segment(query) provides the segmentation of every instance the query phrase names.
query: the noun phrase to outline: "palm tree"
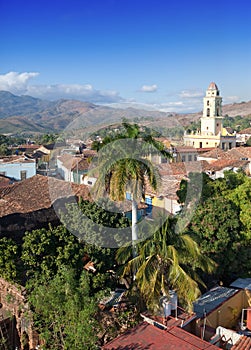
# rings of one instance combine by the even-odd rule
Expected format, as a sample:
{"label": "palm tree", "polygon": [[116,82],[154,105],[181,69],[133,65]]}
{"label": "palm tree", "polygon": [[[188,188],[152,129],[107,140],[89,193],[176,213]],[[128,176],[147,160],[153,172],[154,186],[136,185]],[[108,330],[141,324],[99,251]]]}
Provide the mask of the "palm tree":
{"label": "palm tree", "polygon": [[99,195],[104,195],[105,190],[113,201],[121,201],[125,199],[125,192],[131,193],[132,212],[132,243],[135,247],[135,243],[138,239],[137,230],[137,210],[138,204],[144,197],[145,190],[147,181],[154,190],[156,190],[159,182],[159,176],[155,166],[147,159],[147,155],[159,152],[162,156],[170,158],[170,154],[165,149],[164,145],[156,140],[150,135],[143,135],[140,131],[140,127],[136,124],[132,125],[124,121],[122,124],[124,128],[124,132],[114,135],[114,137],[109,136],[100,144],[95,146],[99,150],[97,167],[93,170],[98,173],[98,179],[95,185],[95,189]]}
{"label": "palm tree", "polygon": [[175,232],[174,226],[177,220],[169,217],[160,227],[152,236],[141,242],[138,242],[137,250],[138,254],[132,258],[130,246],[120,247],[117,253],[117,263],[124,264],[123,268],[122,277],[134,275],[133,274],[136,269],[135,282],[139,292],[149,308],[153,308],[157,306],[162,295],[167,296],[170,290],[176,290],[180,299],[184,301],[190,310],[193,301],[200,295],[199,285],[205,286],[203,282],[196,271],[198,268],[204,272],[212,272],[216,266],[214,262],[201,253],[197,244],[189,235]]}

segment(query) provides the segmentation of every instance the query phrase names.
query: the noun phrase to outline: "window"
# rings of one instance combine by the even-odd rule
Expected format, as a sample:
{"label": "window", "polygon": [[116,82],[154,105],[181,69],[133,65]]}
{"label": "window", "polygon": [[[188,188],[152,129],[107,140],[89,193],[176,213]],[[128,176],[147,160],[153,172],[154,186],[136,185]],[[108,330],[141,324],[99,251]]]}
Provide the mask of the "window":
{"label": "window", "polygon": [[182,162],[185,162],[186,160],[186,156],[184,154],[182,157]]}
{"label": "window", "polygon": [[194,155],[194,161],[197,161],[197,155]]}
{"label": "window", "polygon": [[207,115],[209,118],[210,114],[210,108],[207,108]]}
{"label": "window", "polygon": [[20,172],[20,176],[21,180],[25,180],[27,177],[27,171],[23,170],[21,171]]}
{"label": "window", "polygon": [[150,197],[146,197],[145,199],[145,203],[148,205],[152,205],[152,198]]}
{"label": "window", "polygon": [[192,155],[188,155],[188,161],[192,161]]}
{"label": "window", "polygon": [[127,200],[131,200],[132,198],[131,197],[131,193],[130,192],[126,192],[126,198]]}
{"label": "window", "polygon": [[209,99],[207,102],[207,106],[209,106]]}
{"label": "window", "polygon": [[229,149],[232,149],[232,144],[233,143],[229,142]]}

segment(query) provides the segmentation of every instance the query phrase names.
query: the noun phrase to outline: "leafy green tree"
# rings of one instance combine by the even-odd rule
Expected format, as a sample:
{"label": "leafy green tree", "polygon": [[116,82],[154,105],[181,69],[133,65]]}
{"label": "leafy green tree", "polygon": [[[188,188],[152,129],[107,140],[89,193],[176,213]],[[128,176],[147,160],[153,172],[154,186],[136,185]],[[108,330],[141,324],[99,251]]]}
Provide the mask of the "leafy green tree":
{"label": "leafy green tree", "polygon": [[1,144],[0,147],[0,156],[4,156],[12,154],[11,153],[8,149],[7,145],[5,144]]}
{"label": "leafy green tree", "polygon": [[134,283],[137,287],[139,291],[139,295],[144,299],[149,308],[153,308],[157,306],[162,295],[168,295],[169,290],[176,290],[179,296],[190,309],[191,303],[199,296],[200,292],[199,286],[204,284],[196,270],[201,270],[209,273],[212,272],[215,266],[214,262],[202,254],[197,243],[187,234],[183,234],[175,232],[176,219],[169,218],[163,222],[159,229],[150,237],[142,242],[138,243],[137,249],[138,255],[132,258],[131,247],[129,246],[119,248],[117,255],[117,259],[118,263],[123,264],[123,276],[132,276],[134,267],[136,266],[136,274]]}
{"label": "leafy green tree", "polygon": [[228,194],[228,198],[239,208],[240,214],[240,220],[242,224],[242,233],[245,237],[245,239],[251,241],[251,214],[250,216],[251,210],[251,178],[248,177],[244,175],[243,174],[240,182],[239,180],[238,186],[234,186],[236,187]]}
{"label": "leafy green tree", "polygon": [[9,281],[13,282],[17,281],[18,273],[17,263],[18,257],[18,247],[16,243],[11,239],[5,237],[0,239],[0,276],[5,279]]}
{"label": "leafy green tree", "polygon": [[117,212],[118,210],[109,200],[105,199],[96,202],[92,202],[84,200],[80,200],[78,204],[67,204],[65,209],[60,212],[60,217],[61,221],[69,230],[72,233],[82,242],[86,242],[89,244],[94,244],[95,246],[106,247],[115,247],[123,243],[123,238],[109,229],[111,228],[125,228],[129,226],[129,220],[122,214]]}
{"label": "leafy green tree", "polygon": [[33,289],[29,297],[33,312],[34,325],[39,334],[42,344],[41,349],[47,349],[56,350],[60,349],[65,350],[87,350],[98,349],[97,344],[97,334],[99,326],[95,319],[95,315],[97,311],[97,301],[94,297],[90,297],[89,284],[87,272],[83,272],[79,280],[73,270],[66,266],[61,266],[56,275],[51,279],[42,279],[45,281],[42,283],[36,279],[33,280]]}
{"label": "leafy green tree", "polygon": [[63,225],[54,228],[50,227],[49,229],[44,228],[35,230],[31,232],[26,232],[23,241],[21,258],[23,262],[26,273],[29,278],[40,275],[49,277],[52,275],[56,274],[58,269],[61,265],[66,264],[80,271],[82,267],[82,258],[84,254],[83,246],[79,243],[77,238],[73,235],[69,233]]}
{"label": "leafy green tree", "polygon": [[90,278],[92,290],[96,292],[101,289],[112,288],[116,287],[116,278],[114,278],[114,274],[116,271],[115,261],[116,247],[124,242],[119,233],[115,234],[117,230],[129,227],[129,221],[123,214],[117,213],[112,204],[109,200],[103,200],[96,203],[82,200],[77,204],[70,204],[66,205],[66,209],[61,212],[61,221],[67,226],[68,230],[76,236],[83,245],[85,253],[94,264],[96,271]]}
{"label": "leafy green tree", "polygon": [[207,174],[203,173],[195,172],[197,173],[190,172],[187,180],[183,179],[181,181],[179,190],[177,191],[178,201],[183,204],[186,202],[186,203],[197,202],[203,202],[208,198],[209,198],[214,194],[214,190],[212,186],[213,180],[211,180]]}
{"label": "leafy green tree", "polygon": [[211,198],[204,202],[203,204],[199,205],[189,227],[190,232],[196,240],[201,248],[202,253],[214,260],[218,265],[216,275],[220,278],[226,280],[230,277],[232,273],[236,272],[236,265],[237,243],[241,240],[240,229],[240,225],[238,209],[233,203],[222,196],[219,197]]}

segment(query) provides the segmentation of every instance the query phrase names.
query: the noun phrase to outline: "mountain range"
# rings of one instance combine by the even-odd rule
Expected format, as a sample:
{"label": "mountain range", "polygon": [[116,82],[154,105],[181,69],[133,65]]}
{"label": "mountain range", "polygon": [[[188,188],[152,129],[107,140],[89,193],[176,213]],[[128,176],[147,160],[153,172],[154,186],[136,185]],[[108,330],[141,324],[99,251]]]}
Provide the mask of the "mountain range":
{"label": "mountain range", "polygon": [[[17,96],[7,91],[0,91],[0,134],[48,133],[61,132],[64,130],[76,130],[89,128],[111,124],[118,122],[125,118],[129,120],[139,121],[146,125],[150,125],[153,127],[164,127],[169,128],[177,126],[185,126],[201,117],[201,112],[189,114],[166,113],[166,112],[142,110],[134,108],[120,109],[74,100],[61,99],[54,101],[44,100],[25,95]],[[245,102],[223,105],[223,115],[236,116],[238,115],[245,116],[251,115],[251,101]]]}

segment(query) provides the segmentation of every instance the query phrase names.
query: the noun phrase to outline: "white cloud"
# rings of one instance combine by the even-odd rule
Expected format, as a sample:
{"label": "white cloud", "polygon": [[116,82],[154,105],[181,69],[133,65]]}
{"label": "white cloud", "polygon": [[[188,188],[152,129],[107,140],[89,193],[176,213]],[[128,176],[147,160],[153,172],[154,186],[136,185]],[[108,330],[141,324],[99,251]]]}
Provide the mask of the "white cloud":
{"label": "white cloud", "polygon": [[204,95],[204,93],[200,91],[190,90],[183,90],[179,93],[179,97],[182,98],[202,98]]}
{"label": "white cloud", "polygon": [[22,73],[14,72],[10,72],[4,75],[0,75],[0,90],[5,90],[9,91],[13,93],[19,93],[21,94],[25,92],[27,88],[29,80],[39,75],[39,73],[35,72],[26,72]]}
{"label": "white cloud", "polygon": [[228,97],[224,97],[224,102],[231,103],[235,102],[239,102],[240,100],[239,96],[226,96]]}
{"label": "white cloud", "polygon": [[156,92],[158,88],[156,84],[152,84],[154,85],[144,85],[141,87],[139,91],[144,92]]}
{"label": "white cloud", "polygon": [[18,95],[22,94],[25,95],[30,95],[37,98],[53,100],[60,99],[77,99],[84,100],[89,102],[98,103],[110,103],[124,101],[117,91],[111,90],[104,90],[104,91],[95,89],[91,84],[71,84],[37,85],[33,85],[29,84],[31,79],[39,75],[39,73],[35,72],[26,72],[22,73],[14,72],[10,72],[4,75],[0,75],[0,90],[6,90]]}

